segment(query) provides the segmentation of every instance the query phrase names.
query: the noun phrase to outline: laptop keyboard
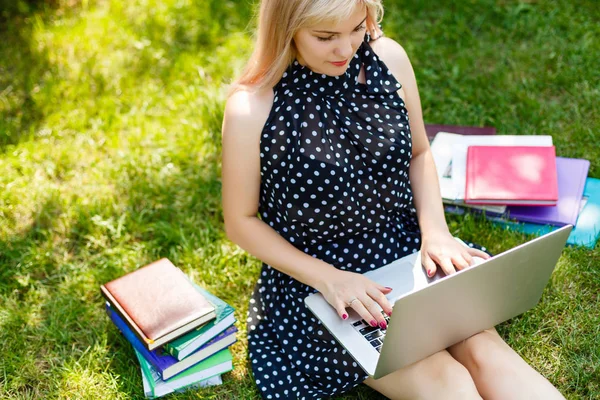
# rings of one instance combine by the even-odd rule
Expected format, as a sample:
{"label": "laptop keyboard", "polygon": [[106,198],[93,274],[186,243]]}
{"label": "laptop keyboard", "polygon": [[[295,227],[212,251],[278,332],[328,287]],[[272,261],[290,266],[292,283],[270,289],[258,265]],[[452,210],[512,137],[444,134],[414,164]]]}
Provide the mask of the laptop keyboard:
{"label": "laptop keyboard", "polygon": [[[382,329],[378,326],[379,327],[373,327],[364,320],[360,320],[353,323],[352,324],[355,330],[356,330],[379,352],[380,352],[386,332],[386,330]],[[387,324],[389,325],[390,317],[382,312],[382,314]]]}

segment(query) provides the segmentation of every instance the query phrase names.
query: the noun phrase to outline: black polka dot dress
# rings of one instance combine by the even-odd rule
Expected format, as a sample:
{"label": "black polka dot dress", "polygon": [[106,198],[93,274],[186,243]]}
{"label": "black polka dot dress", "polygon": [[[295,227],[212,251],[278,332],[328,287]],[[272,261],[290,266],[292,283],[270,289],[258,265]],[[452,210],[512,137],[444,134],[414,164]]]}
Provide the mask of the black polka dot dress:
{"label": "black polka dot dress", "polygon": [[[261,180],[259,212],[262,220],[298,249],[343,270],[361,273],[383,266],[420,248],[420,236],[408,175],[411,154],[411,135],[407,110],[397,91],[401,86],[365,40],[352,60],[345,74],[337,77],[318,74],[294,61],[274,89],[274,102],[260,140]],[[304,299],[313,289],[265,264],[250,301],[247,322],[250,360],[255,382],[264,399],[319,399],[346,392],[369,377],[303,304]],[[362,64],[365,71],[365,84],[357,82]]]}

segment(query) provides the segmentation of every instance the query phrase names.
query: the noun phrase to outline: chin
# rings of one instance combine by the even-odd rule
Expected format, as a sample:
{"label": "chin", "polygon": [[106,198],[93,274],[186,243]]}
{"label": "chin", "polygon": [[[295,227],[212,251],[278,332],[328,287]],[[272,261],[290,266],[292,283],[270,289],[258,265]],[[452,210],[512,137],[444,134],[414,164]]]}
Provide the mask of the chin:
{"label": "chin", "polygon": [[341,76],[345,74],[349,66],[349,64],[348,64],[341,68],[326,64],[325,63],[324,68],[312,68],[309,63],[308,65],[307,63],[308,68],[312,70],[314,73],[327,75],[330,76]]}
{"label": "chin", "polygon": [[344,68],[328,68],[326,72],[323,73],[330,76],[341,76],[345,74],[348,68],[347,66]]}
{"label": "chin", "polygon": [[344,71],[336,71],[336,72],[329,75],[333,76],[341,76],[345,74],[347,70],[347,69],[342,70]]}

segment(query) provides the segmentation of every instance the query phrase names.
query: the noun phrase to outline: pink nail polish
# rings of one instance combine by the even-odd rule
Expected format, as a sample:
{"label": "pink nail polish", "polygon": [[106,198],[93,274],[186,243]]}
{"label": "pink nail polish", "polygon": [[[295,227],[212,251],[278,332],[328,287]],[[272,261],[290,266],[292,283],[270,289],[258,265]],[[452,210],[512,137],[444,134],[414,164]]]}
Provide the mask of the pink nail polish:
{"label": "pink nail polish", "polygon": [[388,314],[388,316],[392,316],[392,312],[391,310]]}
{"label": "pink nail polish", "polygon": [[342,317],[345,321],[348,317],[348,315],[347,314],[343,314]]}
{"label": "pink nail polish", "polygon": [[381,329],[386,329],[387,327],[386,323],[384,322],[380,322],[379,326],[380,326]]}
{"label": "pink nail polish", "polygon": [[430,277],[434,276],[433,275],[433,271],[431,270],[427,270],[427,275]]}
{"label": "pink nail polish", "polygon": [[386,287],[386,289],[390,290],[394,290],[390,287]]}
{"label": "pink nail polish", "polygon": [[372,327],[377,327],[377,324],[376,320],[371,320],[371,321],[370,323]]}

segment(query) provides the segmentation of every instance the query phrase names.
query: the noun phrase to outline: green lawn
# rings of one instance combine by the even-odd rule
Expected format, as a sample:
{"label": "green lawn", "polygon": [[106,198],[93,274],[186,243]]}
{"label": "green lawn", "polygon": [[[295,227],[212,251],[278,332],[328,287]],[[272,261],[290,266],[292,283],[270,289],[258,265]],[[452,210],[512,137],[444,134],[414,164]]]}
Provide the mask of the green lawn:
{"label": "green lawn", "polygon": [[[227,83],[239,72],[251,48],[250,0],[102,0],[58,0],[48,1],[0,0],[0,398],[143,399],[140,372],[132,350],[104,315],[99,285],[160,257],[168,257],[195,280],[236,307],[240,340],[233,346],[235,367],[222,386],[173,396],[180,399],[258,399],[248,365],[245,329],[246,304],[261,264],[229,241],[223,233],[220,200],[220,127]],[[590,159],[590,176],[600,177],[600,13],[595,1],[571,0],[541,1],[483,0],[427,2],[387,0],[383,28],[406,48],[416,69],[426,122],[471,125],[493,125],[503,134],[552,134],[558,155]],[[570,399],[600,399],[600,249],[567,248],[540,303],[535,309],[498,327],[502,336]],[[498,252],[527,240],[527,236],[506,231],[474,216],[448,218],[453,233]],[[339,399],[382,398],[367,388],[360,388]]]}

